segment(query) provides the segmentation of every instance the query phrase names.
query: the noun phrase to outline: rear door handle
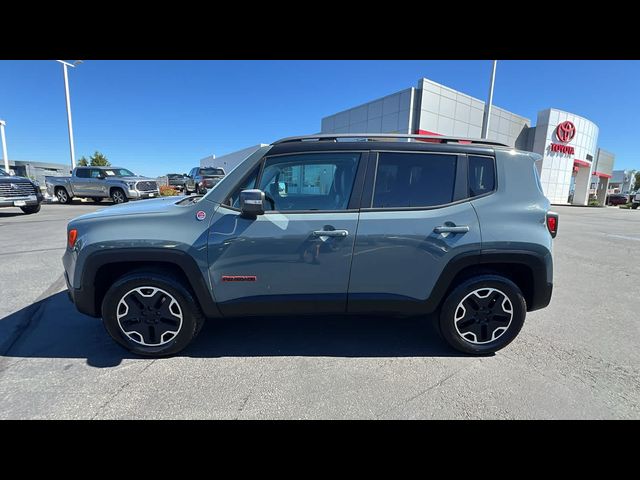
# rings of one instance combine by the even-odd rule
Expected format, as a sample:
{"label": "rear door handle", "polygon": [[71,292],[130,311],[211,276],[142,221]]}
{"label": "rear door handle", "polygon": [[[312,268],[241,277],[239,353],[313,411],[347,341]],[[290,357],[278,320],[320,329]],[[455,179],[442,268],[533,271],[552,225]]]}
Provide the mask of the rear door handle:
{"label": "rear door handle", "polygon": [[326,237],[344,237],[348,236],[349,232],[346,230],[321,230],[317,231],[313,231],[313,235],[317,237],[325,236]]}
{"label": "rear door handle", "polygon": [[470,230],[469,226],[463,225],[465,226],[439,226],[435,227],[433,231],[436,233],[466,233]]}

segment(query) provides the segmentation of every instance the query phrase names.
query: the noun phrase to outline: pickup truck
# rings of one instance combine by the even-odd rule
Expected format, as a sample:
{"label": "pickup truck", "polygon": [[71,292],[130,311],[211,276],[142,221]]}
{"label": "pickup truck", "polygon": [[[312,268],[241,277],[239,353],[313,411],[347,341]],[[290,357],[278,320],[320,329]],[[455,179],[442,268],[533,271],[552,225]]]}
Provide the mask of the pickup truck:
{"label": "pickup truck", "polygon": [[70,177],[64,177],[46,176],[45,180],[48,194],[56,197],[60,203],[67,204],[71,202],[73,198],[90,198],[95,202],[99,202],[106,198],[111,198],[115,204],[124,203],[131,199],[153,198],[159,196],[158,182],[149,178],[136,175],[128,169],[117,167],[75,167]]}
{"label": "pickup truck", "polygon": [[13,172],[7,172],[0,167],[0,207],[19,207],[26,214],[33,214],[40,211],[40,204],[44,200],[38,183],[25,177],[15,176]]}
{"label": "pickup truck", "polygon": [[183,190],[185,184],[186,178],[186,174],[182,174],[169,173],[167,176],[167,180],[168,186],[172,187],[178,190]]}
{"label": "pickup truck", "polygon": [[184,193],[188,195],[193,192],[200,194],[204,194],[208,192],[206,191],[214,186],[225,176],[225,172],[223,168],[215,167],[193,167],[185,179],[184,188]]}

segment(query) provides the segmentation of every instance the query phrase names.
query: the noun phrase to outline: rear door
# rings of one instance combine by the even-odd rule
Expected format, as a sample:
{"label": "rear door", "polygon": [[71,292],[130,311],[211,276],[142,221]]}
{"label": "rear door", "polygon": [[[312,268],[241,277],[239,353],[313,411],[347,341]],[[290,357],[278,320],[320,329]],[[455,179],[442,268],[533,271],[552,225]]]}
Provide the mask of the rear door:
{"label": "rear door", "polygon": [[468,199],[467,156],[454,154],[407,151],[372,153],[358,229],[354,250],[348,298],[348,311],[356,313],[387,312],[418,313],[428,309],[428,301],[438,279],[450,261],[457,256],[474,255],[480,251],[481,237],[477,216]]}
{"label": "rear door", "polygon": [[[223,314],[227,316],[254,314],[345,313],[351,259],[358,221],[358,206],[364,174],[366,152],[339,152],[297,153],[267,157],[247,178],[240,182],[227,202],[217,210],[211,224],[208,243],[211,281],[216,299]],[[265,192],[265,213],[252,220],[240,216],[238,197],[241,190],[256,187]]]}
{"label": "rear door", "polygon": [[83,196],[89,196],[91,192],[91,181],[90,174],[93,169],[85,168],[78,168],[72,181],[73,195],[82,197]]}

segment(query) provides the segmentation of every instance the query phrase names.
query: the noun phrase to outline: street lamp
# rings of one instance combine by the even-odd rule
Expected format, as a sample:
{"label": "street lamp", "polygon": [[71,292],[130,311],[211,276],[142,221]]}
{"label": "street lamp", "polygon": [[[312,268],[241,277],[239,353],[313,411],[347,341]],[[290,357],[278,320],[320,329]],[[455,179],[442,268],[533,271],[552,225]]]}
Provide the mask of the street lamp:
{"label": "street lamp", "polygon": [[6,143],[5,130],[4,128],[6,124],[5,120],[0,120],[0,134],[2,146],[2,150],[5,168],[5,172],[9,173],[9,164]]}
{"label": "street lamp", "polygon": [[71,67],[74,68],[82,62],[82,60],[77,60],[73,63],[69,63],[62,60],[55,60],[63,65],[64,80],[65,88],[66,100],[66,104],[68,120],[68,124],[69,138],[71,158],[72,169],[76,167],[74,145],[73,135],[72,120],[70,102],[70,98],[68,80],[68,76],[67,67]]}
{"label": "street lamp", "polygon": [[483,121],[482,126],[481,138],[485,139],[488,138],[490,118],[491,111],[493,99],[493,95],[497,62],[497,60],[494,60],[492,70],[490,85],[488,99],[488,101],[485,106]]}

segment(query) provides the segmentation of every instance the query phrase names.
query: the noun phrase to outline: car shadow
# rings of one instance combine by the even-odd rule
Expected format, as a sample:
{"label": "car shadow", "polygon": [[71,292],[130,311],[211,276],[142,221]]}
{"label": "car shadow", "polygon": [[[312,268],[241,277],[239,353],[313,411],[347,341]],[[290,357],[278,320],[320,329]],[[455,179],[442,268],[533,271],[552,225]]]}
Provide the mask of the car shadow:
{"label": "car shadow", "polygon": [[[4,211],[0,210],[0,218],[6,218],[20,216],[26,216],[28,215],[21,211]],[[9,208],[19,208],[17,207],[6,207]]]}
{"label": "car shadow", "polygon": [[[270,356],[390,357],[402,357],[465,356],[449,348],[436,331],[432,317],[418,318],[396,318],[372,316],[293,317],[256,317],[208,320],[196,340],[178,355],[197,358]],[[0,356],[30,358],[83,358],[93,367],[101,368],[117,366],[124,359],[140,357],[127,351],[114,342],[103,327],[101,320],[78,313],[64,290],[0,320]]]}

